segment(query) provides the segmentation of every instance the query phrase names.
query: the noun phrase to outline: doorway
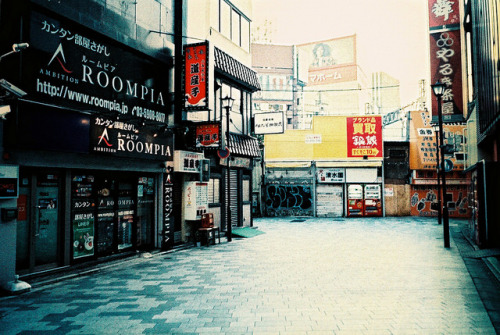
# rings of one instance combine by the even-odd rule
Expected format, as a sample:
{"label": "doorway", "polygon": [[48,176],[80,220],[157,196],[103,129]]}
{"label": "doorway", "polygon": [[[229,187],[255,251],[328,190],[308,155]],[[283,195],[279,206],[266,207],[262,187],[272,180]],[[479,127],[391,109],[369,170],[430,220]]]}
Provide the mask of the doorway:
{"label": "doorway", "polygon": [[61,209],[63,208],[61,200],[61,173],[52,171],[32,173],[21,170],[20,181],[20,195],[18,199],[18,210],[16,268],[19,273],[31,273],[53,268],[59,265],[61,255],[60,251],[61,221]]}

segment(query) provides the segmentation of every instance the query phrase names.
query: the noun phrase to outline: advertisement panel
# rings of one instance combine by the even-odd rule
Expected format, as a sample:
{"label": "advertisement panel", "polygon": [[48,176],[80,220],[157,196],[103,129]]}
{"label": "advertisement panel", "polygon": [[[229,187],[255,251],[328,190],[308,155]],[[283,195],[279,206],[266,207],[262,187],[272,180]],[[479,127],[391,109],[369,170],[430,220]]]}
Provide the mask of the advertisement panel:
{"label": "advertisement panel", "polygon": [[[461,60],[461,51],[460,30],[454,30],[435,33],[430,33],[430,54],[431,76],[431,83],[435,83],[439,81],[447,86],[442,97],[442,106],[443,120],[445,121],[452,115],[463,115],[463,109],[462,75]],[[432,100],[432,115],[438,116],[437,102],[434,97]]]}
{"label": "advertisement panel", "polygon": [[193,44],[184,46],[185,68],[185,108],[199,110],[208,108],[208,42],[202,42],[204,43]]}
{"label": "advertisement panel", "polygon": [[167,119],[167,93],[162,90],[168,86],[168,69],[165,64],[151,60],[139,54],[135,54],[107,38],[72,22],[32,11],[30,16],[29,39],[30,48],[23,54],[26,58],[23,82],[27,83],[23,88],[28,92],[30,99],[55,105],[81,110],[95,114],[108,114],[125,116],[130,119],[164,124]]}
{"label": "advertisement panel", "polygon": [[84,257],[93,256],[95,248],[94,247],[94,215],[91,211],[86,213],[74,213],[72,222],[73,228],[73,258],[76,259]]}
{"label": "advertisement panel", "polygon": [[365,116],[361,117],[346,117],[347,127],[347,157],[378,157],[382,158],[383,151],[382,130],[382,123],[381,116]]}
{"label": "advertisement panel", "polygon": [[[411,114],[410,137],[410,169],[415,170],[436,170],[438,157],[437,153],[436,136],[430,124],[430,116],[428,112],[413,111]],[[463,171],[466,157],[465,146],[467,139],[464,131],[466,126],[465,123],[444,123],[443,127],[445,151],[445,162],[447,171]]]}
{"label": "advertisement panel", "polygon": [[173,161],[173,135],[160,135],[156,136],[152,133],[139,130],[139,127],[131,123],[116,121],[103,117],[96,117],[91,120],[91,131],[90,148],[91,152],[107,154],[125,157],[152,159],[167,161]]}
{"label": "advertisement panel", "polygon": [[298,47],[299,63],[304,62],[308,62],[308,85],[324,85],[357,80],[356,53],[356,35],[344,37],[323,41],[300,45]]}
{"label": "advertisement panel", "polygon": [[429,16],[429,25],[430,29],[442,28],[445,26],[448,28],[454,27],[458,27],[460,23],[460,15],[459,11],[460,1],[452,0],[428,0]]}

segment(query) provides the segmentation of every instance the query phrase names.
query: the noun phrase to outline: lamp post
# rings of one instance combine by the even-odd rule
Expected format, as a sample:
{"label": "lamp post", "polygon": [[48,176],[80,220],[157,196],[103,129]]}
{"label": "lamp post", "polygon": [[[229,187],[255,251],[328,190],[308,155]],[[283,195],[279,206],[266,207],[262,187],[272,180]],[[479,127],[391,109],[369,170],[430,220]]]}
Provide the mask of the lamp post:
{"label": "lamp post", "polygon": [[[232,225],[231,221],[230,192],[230,153],[229,153],[226,160],[226,201],[227,205],[226,214],[227,236],[227,241],[230,242],[232,241]],[[230,114],[234,100],[233,98],[227,96],[224,98],[222,98],[222,106],[226,111],[226,139],[225,143],[228,151],[230,148],[229,142],[230,140],[230,133],[229,129],[230,125]]]}
{"label": "lamp post", "polygon": [[440,178],[439,161],[440,157],[439,140],[439,124],[433,124],[432,127],[435,134],[436,142],[436,161],[437,183],[437,202],[438,206],[437,210],[438,214],[437,213],[438,219],[438,225],[442,224],[441,197],[441,187]]}
{"label": "lamp post", "polygon": [[442,111],[441,100],[446,86],[438,81],[435,85],[431,85],[433,92],[437,99],[438,114],[439,130],[440,154],[441,158],[441,164],[440,168],[442,185],[442,194],[443,192],[442,202],[443,204],[441,208],[443,212],[442,215],[443,223],[444,245],[445,249],[450,247],[449,224],[449,220],[448,209],[446,199],[446,194],[447,190],[446,186],[445,165],[444,140]]}

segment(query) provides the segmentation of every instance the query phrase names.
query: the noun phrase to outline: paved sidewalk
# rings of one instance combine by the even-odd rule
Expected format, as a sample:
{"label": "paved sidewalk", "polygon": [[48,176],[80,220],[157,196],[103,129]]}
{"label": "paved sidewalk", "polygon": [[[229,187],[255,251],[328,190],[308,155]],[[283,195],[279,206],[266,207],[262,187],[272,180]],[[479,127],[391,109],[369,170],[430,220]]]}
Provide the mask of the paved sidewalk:
{"label": "paved sidewalk", "polygon": [[[0,334],[222,334],[496,334],[491,320],[454,240],[450,249],[443,248],[442,228],[432,219],[406,217],[401,218],[345,219],[318,219],[294,220],[290,218],[267,218],[254,220],[254,224],[267,233],[248,239],[235,239],[231,242],[209,247],[194,248],[156,256],[149,259],[134,259],[91,275],[78,277],[35,289],[24,295],[0,299]],[[451,226],[455,236],[456,226],[452,221]]]}

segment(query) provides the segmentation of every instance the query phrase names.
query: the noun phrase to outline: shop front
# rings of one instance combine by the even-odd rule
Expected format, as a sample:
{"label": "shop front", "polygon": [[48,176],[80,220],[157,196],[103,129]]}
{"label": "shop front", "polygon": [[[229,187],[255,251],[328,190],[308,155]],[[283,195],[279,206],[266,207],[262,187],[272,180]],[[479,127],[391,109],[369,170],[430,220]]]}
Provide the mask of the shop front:
{"label": "shop front", "polygon": [[171,189],[166,167],[173,158],[173,134],[167,129],[170,106],[166,99],[170,85],[168,61],[150,57],[69,19],[34,6],[27,10],[23,40],[29,42],[30,48],[4,76],[27,92],[11,106],[12,112],[3,123],[3,162],[19,168],[19,195],[17,199],[16,236],[16,273],[27,276],[47,270],[126,253],[163,247],[167,241],[172,240],[169,219],[171,203],[164,202]]}
{"label": "shop front", "polygon": [[151,250],[160,246],[157,236],[160,231],[157,220],[158,204],[158,183],[161,176],[151,173],[110,172],[106,171],[57,168],[39,168],[22,166],[20,170],[20,192],[18,200],[16,269],[19,274],[34,273],[49,269],[130,251],[143,250]]}

